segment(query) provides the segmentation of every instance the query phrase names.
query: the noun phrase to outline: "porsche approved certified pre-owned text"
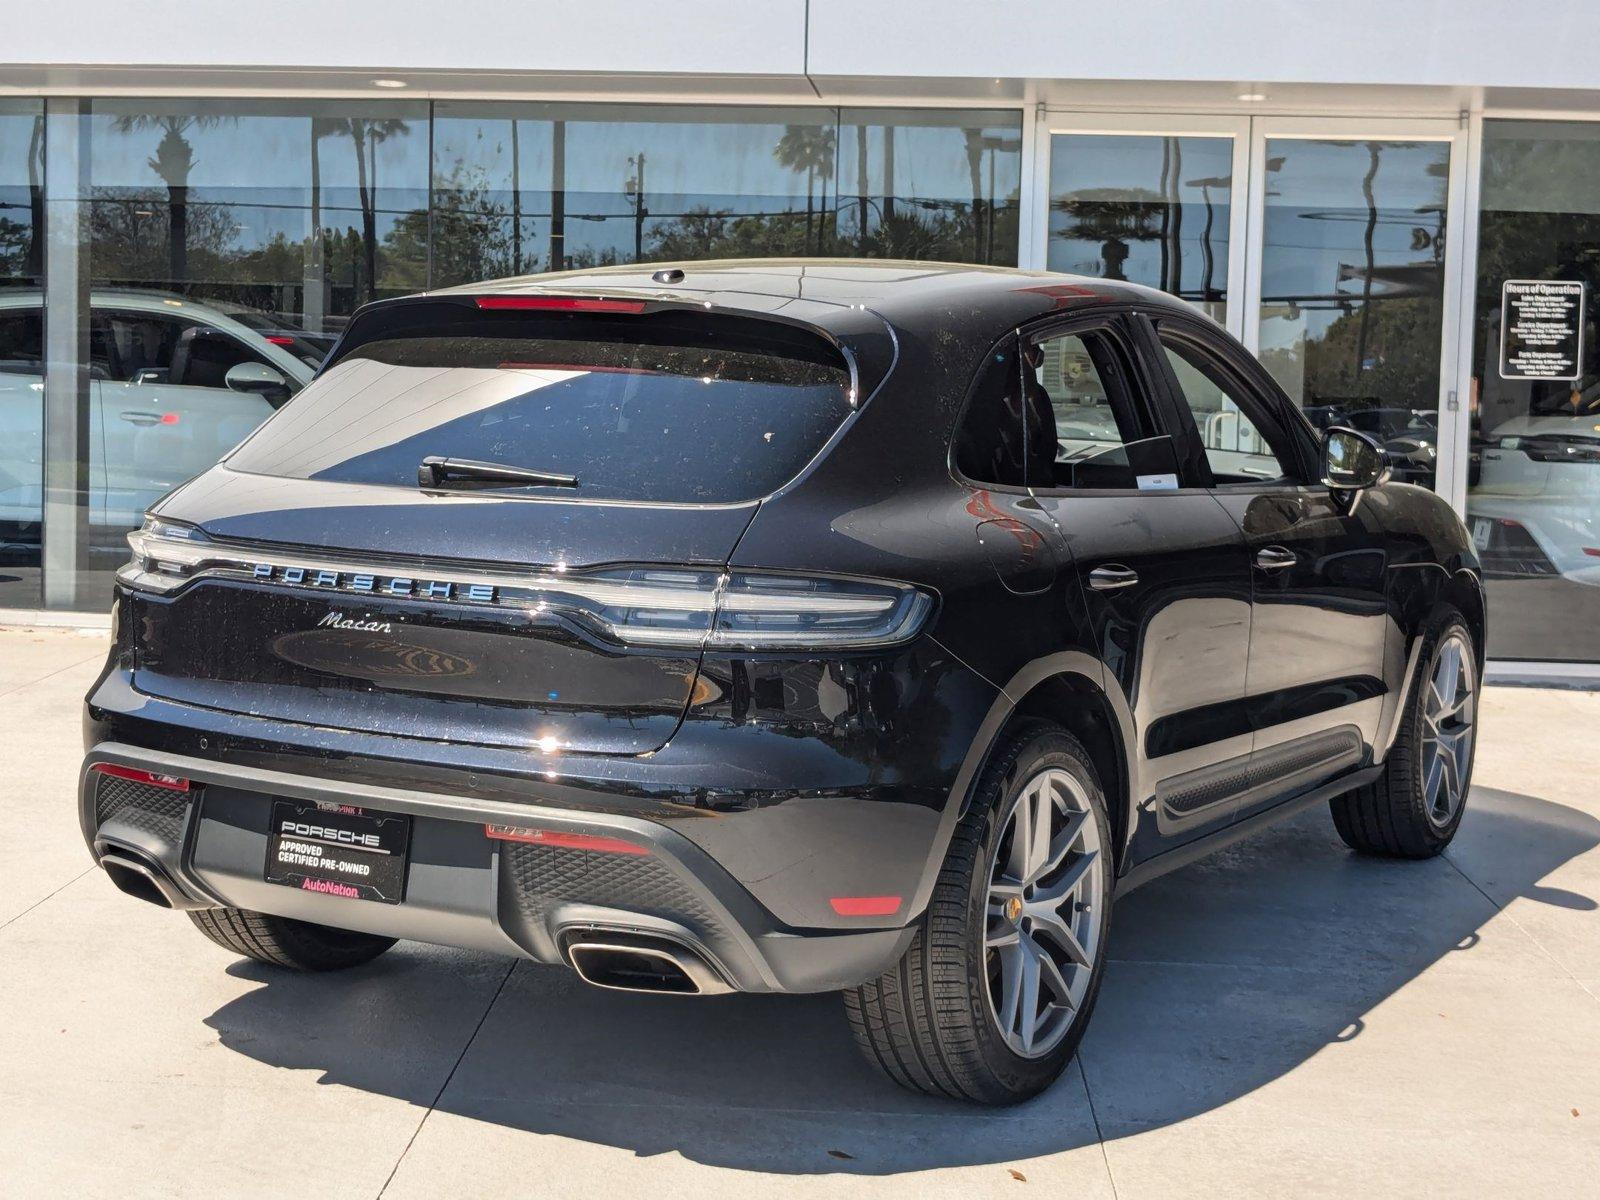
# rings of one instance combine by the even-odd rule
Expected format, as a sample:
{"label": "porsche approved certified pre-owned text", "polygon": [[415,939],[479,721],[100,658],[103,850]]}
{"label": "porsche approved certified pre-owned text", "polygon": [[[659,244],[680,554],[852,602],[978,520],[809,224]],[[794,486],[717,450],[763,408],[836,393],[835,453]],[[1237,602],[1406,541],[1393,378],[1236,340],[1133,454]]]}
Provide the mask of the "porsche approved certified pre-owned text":
{"label": "porsche approved certified pre-owned text", "polygon": [[532,277],[378,303],[361,310],[313,380],[229,455],[152,507],[117,578],[113,651],[87,702],[79,818],[92,853],[122,891],[188,914],[203,933],[237,953],[301,971],[356,966],[405,937],[568,965],[594,986],[671,994],[836,991],[866,1056],[902,1085],[982,1103],[1014,1103],[1050,1085],[1071,1058],[1095,1005],[1118,894],[1266,823],[1322,801],[1354,850],[1403,858],[1438,854],[1460,823],[1470,781],[1484,634],[1481,570],[1470,539],[1443,501],[1395,478],[1385,449],[1355,429],[1316,430],[1237,342],[1178,302],[1132,285],[994,269],[818,260],[687,264]]}

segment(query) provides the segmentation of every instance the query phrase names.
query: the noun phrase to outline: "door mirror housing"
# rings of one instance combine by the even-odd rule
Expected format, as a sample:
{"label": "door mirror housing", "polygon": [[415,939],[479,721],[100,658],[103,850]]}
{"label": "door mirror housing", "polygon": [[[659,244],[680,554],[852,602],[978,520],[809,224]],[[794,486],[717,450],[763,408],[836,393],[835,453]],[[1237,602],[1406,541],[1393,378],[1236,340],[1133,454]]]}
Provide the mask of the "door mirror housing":
{"label": "door mirror housing", "polygon": [[230,367],[225,376],[225,383],[228,388],[237,392],[260,395],[272,399],[287,395],[290,389],[287,381],[283,375],[273,368],[264,364],[252,362],[243,362]]}
{"label": "door mirror housing", "polygon": [[1342,491],[1359,491],[1378,486],[1389,480],[1392,470],[1387,452],[1375,439],[1354,429],[1336,426],[1327,430],[1323,437],[1321,463],[1321,482],[1331,489]]}

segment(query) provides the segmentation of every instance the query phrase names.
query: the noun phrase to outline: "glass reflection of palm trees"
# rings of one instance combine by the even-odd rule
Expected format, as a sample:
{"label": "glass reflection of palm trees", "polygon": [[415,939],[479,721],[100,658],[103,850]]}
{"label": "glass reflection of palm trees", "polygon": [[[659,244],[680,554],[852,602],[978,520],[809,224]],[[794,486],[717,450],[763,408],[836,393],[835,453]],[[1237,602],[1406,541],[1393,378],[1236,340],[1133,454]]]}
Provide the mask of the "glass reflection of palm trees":
{"label": "glass reflection of palm trees", "polygon": [[359,201],[361,206],[366,294],[370,299],[376,295],[377,275],[376,195],[377,148],[386,139],[409,132],[409,123],[396,118],[376,119],[349,118],[342,122],[344,132],[351,138],[356,154]]}
{"label": "glass reflection of palm trees", "polygon": [[45,223],[45,206],[43,182],[43,155],[44,117],[42,112],[34,117],[30,134],[27,162],[30,204],[30,223],[27,246],[23,258],[23,275],[31,281],[42,283],[43,273],[43,242]]}
{"label": "glass reflection of palm trees", "polygon": [[[1021,138],[988,134],[980,129],[963,130],[972,194],[973,255],[976,262],[994,262],[995,219],[997,205],[996,182],[996,160],[1000,152],[1020,153]],[[982,164],[984,155],[988,155],[988,187],[985,191]]]}
{"label": "glass reflection of palm trees", "polygon": [[[835,173],[836,130],[830,128],[806,125],[788,125],[772,153],[779,164],[796,173],[804,172],[806,176],[806,244],[808,252],[821,253],[826,233],[823,223],[817,220],[818,211],[825,213],[827,208],[828,185]],[[816,195],[816,186],[819,179],[821,183],[820,204]]]}
{"label": "glass reflection of palm trees", "polygon": [[1160,196],[1148,188],[1094,187],[1073,190],[1054,203],[1057,208],[1072,219],[1063,231],[1064,237],[1100,244],[1100,274],[1103,279],[1128,282],[1123,266],[1132,251],[1129,243],[1150,240],[1156,234],[1155,221],[1158,210],[1164,206]]}
{"label": "glass reflection of palm trees", "polygon": [[1205,212],[1205,223],[1200,242],[1202,261],[1202,281],[1201,296],[1205,302],[1210,303],[1220,300],[1223,294],[1215,287],[1214,276],[1216,263],[1213,242],[1215,218],[1215,205],[1211,194],[1215,190],[1225,197],[1231,197],[1232,175],[1222,175],[1187,181],[1186,186],[1200,189]]}
{"label": "glass reflection of palm trees", "polygon": [[189,130],[210,128],[230,119],[216,114],[168,114],[134,113],[117,117],[113,127],[122,134],[158,129],[163,133],[154,153],[146,162],[166,186],[168,194],[168,272],[170,283],[181,283],[188,277],[188,197],[189,179],[196,160],[188,136]]}
{"label": "glass reflection of palm trees", "polygon": [[[1443,242],[1450,149],[1447,142],[1351,139],[1268,142],[1286,153],[1268,158],[1263,256],[1271,290],[1261,296],[1263,362],[1294,399],[1326,421],[1371,412],[1412,415],[1401,420],[1420,426],[1429,424],[1440,400],[1439,353],[1443,336]],[[1431,479],[1431,463],[1416,470]]]}
{"label": "glass reflection of palm trees", "polygon": [[[1213,240],[1218,236],[1218,207],[1226,209],[1234,183],[1229,173],[1184,180],[1184,138],[1163,135],[1160,169],[1154,176],[1155,187],[1129,186],[1081,187],[1054,198],[1051,206],[1070,220],[1053,230],[1051,237],[1099,244],[1099,276],[1120,282],[1131,280],[1126,265],[1136,243],[1154,243],[1158,258],[1153,270],[1136,270],[1136,280],[1182,298],[1206,302],[1221,301],[1224,292],[1218,284],[1218,254]],[[1184,238],[1184,220],[1189,202],[1184,201],[1184,189],[1197,189],[1205,210],[1205,226],[1198,236],[1202,277],[1198,290],[1184,282],[1184,256],[1191,251]],[[1214,158],[1215,150],[1205,149],[1199,158]],[[1198,239],[1189,234],[1189,244]]]}

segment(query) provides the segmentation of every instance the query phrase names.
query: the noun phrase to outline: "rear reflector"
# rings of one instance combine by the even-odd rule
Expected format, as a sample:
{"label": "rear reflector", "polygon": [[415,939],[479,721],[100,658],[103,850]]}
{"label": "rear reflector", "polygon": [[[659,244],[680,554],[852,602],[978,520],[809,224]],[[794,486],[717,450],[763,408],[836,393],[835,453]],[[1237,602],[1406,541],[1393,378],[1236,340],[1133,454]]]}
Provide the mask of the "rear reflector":
{"label": "rear reflector", "polygon": [[830,904],[837,915],[850,917],[889,916],[895,914],[901,907],[901,896],[857,896],[855,897],[834,897],[830,899]]}
{"label": "rear reflector", "polygon": [[527,296],[483,296],[476,299],[477,307],[487,310],[542,310],[626,313],[640,314],[646,306],[644,301],[611,300],[570,297]]}
{"label": "rear reflector", "polygon": [[622,840],[598,835],[526,828],[494,824],[485,824],[486,837],[499,840],[616,854],[647,856],[650,852],[648,848]]}
{"label": "rear reflector", "polygon": [[138,782],[175,791],[189,791],[192,785],[188,779],[110,763],[101,762],[91,765],[91,772]]}

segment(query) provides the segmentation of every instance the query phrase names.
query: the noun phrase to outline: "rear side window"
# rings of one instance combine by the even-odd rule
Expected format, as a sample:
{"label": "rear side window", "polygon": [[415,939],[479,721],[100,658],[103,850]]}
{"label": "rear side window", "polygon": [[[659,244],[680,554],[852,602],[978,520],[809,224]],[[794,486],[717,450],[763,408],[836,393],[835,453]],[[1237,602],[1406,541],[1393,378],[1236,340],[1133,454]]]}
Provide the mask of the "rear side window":
{"label": "rear side window", "polygon": [[437,455],[577,476],[577,488],[513,488],[519,494],[662,503],[729,503],[764,497],[790,480],[815,456],[850,413],[848,370],[835,348],[785,329],[765,344],[740,321],[719,336],[717,321],[586,320],[525,318],[451,322],[434,337],[422,331],[363,343],[343,355],[228,460],[232,469],[274,476],[416,488],[421,461]]}

